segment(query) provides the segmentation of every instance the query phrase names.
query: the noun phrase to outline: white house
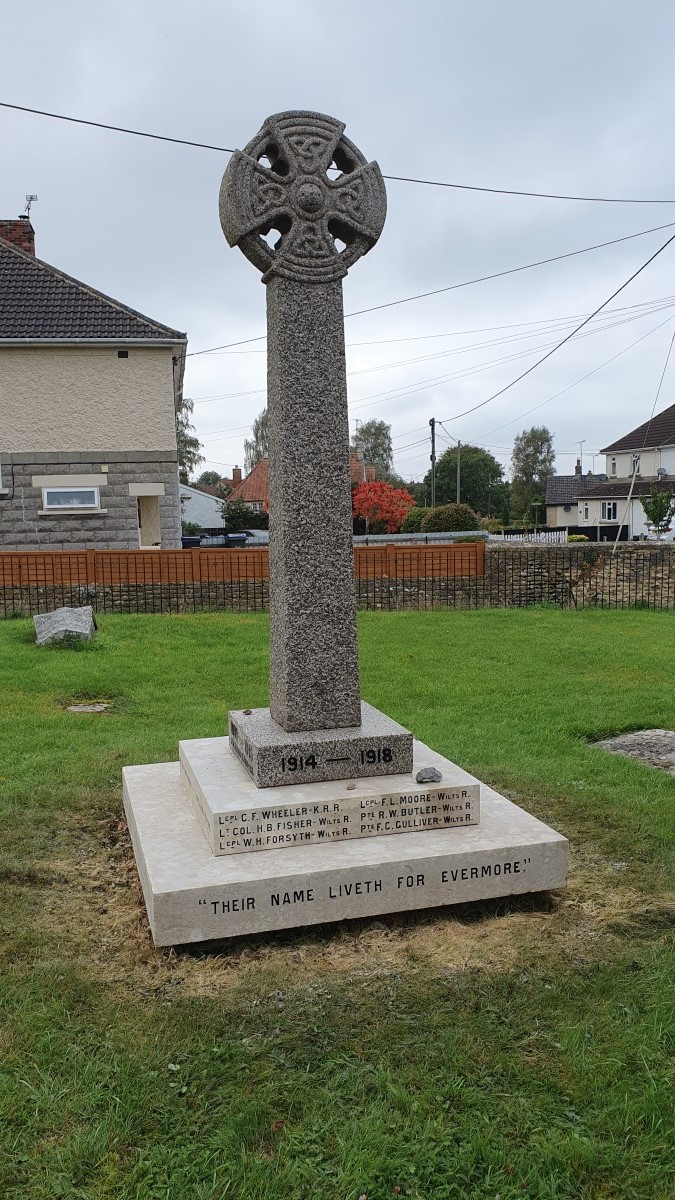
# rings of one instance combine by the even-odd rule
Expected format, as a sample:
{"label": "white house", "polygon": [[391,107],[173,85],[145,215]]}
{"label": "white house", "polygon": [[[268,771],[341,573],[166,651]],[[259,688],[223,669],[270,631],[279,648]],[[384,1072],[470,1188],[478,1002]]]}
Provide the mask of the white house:
{"label": "white house", "polygon": [[612,443],[603,450],[606,464],[606,479],[577,497],[579,528],[594,526],[598,532],[598,540],[614,539],[619,526],[623,537],[631,539],[649,536],[650,528],[640,499],[656,488],[668,491],[671,498],[675,496],[675,403],[668,408]]}
{"label": "white house", "polygon": [[662,412],[615,441],[604,449],[606,469],[602,475],[582,475],[579,460],[575,476],[550,476],[547,482],[546,499],[548,525],[554,527],[572,527],[587,532],[593,539],[615,541],[618,531],[622,540],[650,537],[650,530],[641,501],[656,488],[668,491],[671,497],[675,496],[675,403]]}

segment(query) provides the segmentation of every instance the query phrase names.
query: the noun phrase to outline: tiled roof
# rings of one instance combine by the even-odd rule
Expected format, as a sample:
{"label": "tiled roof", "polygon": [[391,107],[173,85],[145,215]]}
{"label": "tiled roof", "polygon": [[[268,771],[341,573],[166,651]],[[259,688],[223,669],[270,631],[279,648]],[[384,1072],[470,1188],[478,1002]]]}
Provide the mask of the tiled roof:
{"label": "tiled roof", "polygon": [[267,456],[258,462],[252,470],[228,496],[228,501],[261,502],[266,509],[269,503],[269,461]]}
{"label": "tiled roof", "polygon": [[546,486],[545,503],[549,505],[560,505],[573,504],[578,495],[585,494],[588,490],[601,482],[604,477],[600,475],[585,474],[587,475],[573,475],[569,476],[555,475],[548,477]]}
{"label": "tiled roof", "polygon": [[[587,490],[584,494],[586,498],[627,498],[631,487],[631,479],[626,477],[602,483]],[[675,494],[675,479],[659,481],[652,478],[647,480],[636,480],[633,487],[632,495],[637,497],[649,495],[653,489],[667,491],[671,495]]]}
{"label": "tiled roof", "polygon": [[648,449],[675,444],[675,403],[649,420],[605,448],[601,453]]}
{"label": "tiled roof", "polygon": [[158,323],[51,266],[5,241],[0,239],[0,339],[101,339],[117,341],[140,340],[173,342],[185,339],[185,334]]}

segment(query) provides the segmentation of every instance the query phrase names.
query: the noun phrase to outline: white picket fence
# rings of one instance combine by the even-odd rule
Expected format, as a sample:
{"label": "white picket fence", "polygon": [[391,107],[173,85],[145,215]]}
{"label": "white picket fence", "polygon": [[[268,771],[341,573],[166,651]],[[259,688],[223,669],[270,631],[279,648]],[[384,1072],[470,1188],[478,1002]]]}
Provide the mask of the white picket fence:
{"label": "white picket fence", "polygon": [[567,532],[564,528],[559,530],[535,531],[524,531],[521,533],[496,533],[490,535],[490,540],[497,540],[505,542],[516,543],[567,544]]}

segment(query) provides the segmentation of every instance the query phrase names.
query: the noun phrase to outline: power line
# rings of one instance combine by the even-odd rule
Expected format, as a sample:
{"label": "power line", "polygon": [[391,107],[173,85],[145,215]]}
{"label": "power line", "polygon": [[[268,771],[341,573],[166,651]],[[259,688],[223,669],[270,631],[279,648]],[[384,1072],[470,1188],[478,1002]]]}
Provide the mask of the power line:
{"label": "power line", "polygon": [[444,418],[444,420],[456,420],[487,405],[510,389],[540,366],[568,342],[600,312],[662,253],[675,239],[674,233],[666,242],[599,306],[573,330],[538,360],[512,381],[482,402],[461,413],[451,417]]}
{"label": "power line", "polygon": [[[493,359],[486,362],[441,376],[432,377],[362,397],[350,406],[352,410],[383,403],[391,399],[399,399],[405,396],[415,394],[460,378],[465,378],[482,372],[496,366],[538,353],[540,351],[559,344],[548,342]],[[605,332],[613,326],[606,324],[587,331],[581,337],[590,337]],[[639,313],[613,323],[614,326],[633,322],[651,313]],[[447,420],[457,418],[443,418]]]}
{"label": "power line", "polygon": [[[675,226],[675,221],[632,234],[548,258],[490,274],[411,296],[358,310],[345,314],[345,319],[374,312],[470,286],[542,266],[647,235]],[[256,337],[188,353],[187,358],[234,348],[243,345],[265,340],[266,334]]]}
{"label": "power line", "polygon": [[609,358],[592,370],[546,400],[529,409],[508,421],[488,431],[487,436],[509,426],[545,406],[566,393],[598,372],[611,363],[622,356],[635,346],[645,340],[674,319],[671,315],[614,355]]}
{"label": "power line", "polygon": [[[411,183],[442,188],[491,194],[563,201],[586,202],[609,204],[674,204],[675,200],[664,198],[655,199],[595,196],[551,193],[465,184],[396,175],[384,174],[384,178],[391,181]],[[0,101],[0,107],[84,126],[111,131],[158,141],[230,154],[235,152],[231,148],[114,125]]]}
{"label": "power line", "polygon": [[[515,329],[523,329],[527,327],[555,325],[579,319],[583,314],[573,314],[529,321],[463,330],[454,330],[424,335],[413,335],[390,338],[382,338],[356,342],[346,342],[346,349],[350,349],[389,344],[397,345],[409,342],[467,336],[479,333]],[[655,305],[675,302],[675,296],[666,296],[628,306],[621,306],[607,311],[613,313],[624,312]],[[233,351],[233,356],[256,355],[267,353],[262,349],[246,351]]]}

